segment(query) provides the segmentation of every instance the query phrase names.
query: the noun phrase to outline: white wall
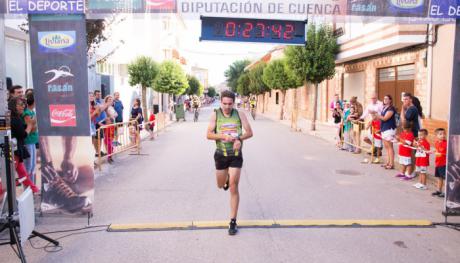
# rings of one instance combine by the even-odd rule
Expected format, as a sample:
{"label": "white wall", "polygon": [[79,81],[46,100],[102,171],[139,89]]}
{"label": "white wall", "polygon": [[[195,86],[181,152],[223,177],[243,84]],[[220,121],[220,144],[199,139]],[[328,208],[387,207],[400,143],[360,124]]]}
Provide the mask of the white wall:
{"label": "white wall", "polygon": [[28,89],[27,74],[27,58],[26,54],[27,52],[26,47],[27,49],[26,41],[7,37],[5,40],[6,60],[7,64],[6,69],[6,75],[13,79],[13,85],[20,85]]}
{"label": "white wall", "polygon": [[344,97],[348,102],[352,96],[356,96],[358,97],[358,101],[361,102],[366,101],[364,100],[365,86],[365,72],[359,72],[355,73],[346,73],[344,76]]}
{"label": "white wall", "polygon": [[[455,29],[455,24],[444,25],[438,27],[438,41],[433,49],[433,67],[432,92],[431,107],[432,105],[431,118],[439,120],[448,120],[450,96],[452,85],[452,74],[453,66],[452,62],[454,53]],[[454,73],[458,75],[458,72]]]}

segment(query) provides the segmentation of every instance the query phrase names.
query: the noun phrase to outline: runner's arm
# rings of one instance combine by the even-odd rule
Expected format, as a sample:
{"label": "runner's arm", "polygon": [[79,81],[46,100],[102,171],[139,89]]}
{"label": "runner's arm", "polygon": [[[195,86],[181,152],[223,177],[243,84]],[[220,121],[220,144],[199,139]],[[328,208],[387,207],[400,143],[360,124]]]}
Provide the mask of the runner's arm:
{"label": "runner's arm", "polygon": [[244,131],[243,134],[238,138],[242,141],[250,138],[253,137],[253,132],[248,120],[245,113],[239,111],[239,113],[243,128]]}

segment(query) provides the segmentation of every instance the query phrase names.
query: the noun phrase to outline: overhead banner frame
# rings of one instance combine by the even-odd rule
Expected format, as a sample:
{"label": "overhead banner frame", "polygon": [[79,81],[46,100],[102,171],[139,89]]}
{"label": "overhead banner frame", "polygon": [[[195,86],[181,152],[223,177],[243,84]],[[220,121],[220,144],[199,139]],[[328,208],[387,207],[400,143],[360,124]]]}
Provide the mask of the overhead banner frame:
{"label": "overhead banner frame", "polygon": [[6,13],[11,15],[30,14],[85,14],[89,15],[121,13],[176,13],[185,19],[203,16],[243,17],[249,15],[253,17],[292,20],[303,20],[315,17],[338,22],[363,21],[371,17],[390,23],[433,23],[437,24],[454,23],[456,19],[460,17],[460,0],[326,0],[254,0],[250,1],[234,0],[96,0],[5,0],[2,6],[0,3],[0,13]]}

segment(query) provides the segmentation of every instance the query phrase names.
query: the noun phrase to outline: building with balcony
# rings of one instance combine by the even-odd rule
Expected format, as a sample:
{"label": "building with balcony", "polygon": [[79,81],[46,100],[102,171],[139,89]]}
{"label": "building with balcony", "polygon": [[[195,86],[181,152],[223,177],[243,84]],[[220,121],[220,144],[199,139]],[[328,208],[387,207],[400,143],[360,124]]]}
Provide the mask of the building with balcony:
{"label": "building with balcony", "polygon": [[[332,79],[322,82],[319,87],[317,120],[321,123],[332,123],[332,114],[329,104],[336,94],[348,101],[354,95],[365,107],[368,102],[372,93],[376,92],[381,101],[386,94],[392,95],[397,110],[401,110],[401,98],[403,93],[408,92],[416,96],[420,99],[425,117],[422,124],[432,135],[434,129],[438,127],[447,127],[452,76],[452,67],[455,32],[455,24],[437,25],[417,25],[378,23],[379,21],[335,24],[335,30],[343,34],[337,39],[340,49],[336,59],[336,73]],[[314,89],[311,84],[290,90],[286,93],[285,117],[289,119],[294,103],[294,92],[297,96],[299,116],[308,120],[313,118]],[[275,114],[280,113],[280,102],[283,98],[281,91],[273,90],[260,98],[263,102],[263,110]],[[277,47],[250,65],[248,69],[262,61],[267,62],[284,56],[283,51],[285,47]]]}

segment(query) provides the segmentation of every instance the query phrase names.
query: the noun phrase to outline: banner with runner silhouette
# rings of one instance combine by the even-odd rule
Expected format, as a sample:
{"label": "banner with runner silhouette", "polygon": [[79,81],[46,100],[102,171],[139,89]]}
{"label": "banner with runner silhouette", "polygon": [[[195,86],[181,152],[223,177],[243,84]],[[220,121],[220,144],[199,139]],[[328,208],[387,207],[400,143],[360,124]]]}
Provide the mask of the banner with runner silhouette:
{"label": "banner with runner silhouette", "polygon": [[446,185],[446,212],[449,214],[455,214],[460,215],[460,117],[460,108],[458,103],[460,96],[460,77],[457,73],[460,69],[460,21],[457,21],[456,26],[454,51],[453,64],[453,75],[451,95],[449,129],[448,146],[447,164]]}
{"label": "banner with runner silhouette", "polygon": [[90,126],[87,71],[86,43],[86,25],[84,15],[30,15],[29,19],[33,82],[40,145],[40,171],[42,182],[42,199],[41,208],[43,212],[78,214],[92,212],[92,202],[94,194],[94,174],[93,165],[94,153],[91,141]]}

